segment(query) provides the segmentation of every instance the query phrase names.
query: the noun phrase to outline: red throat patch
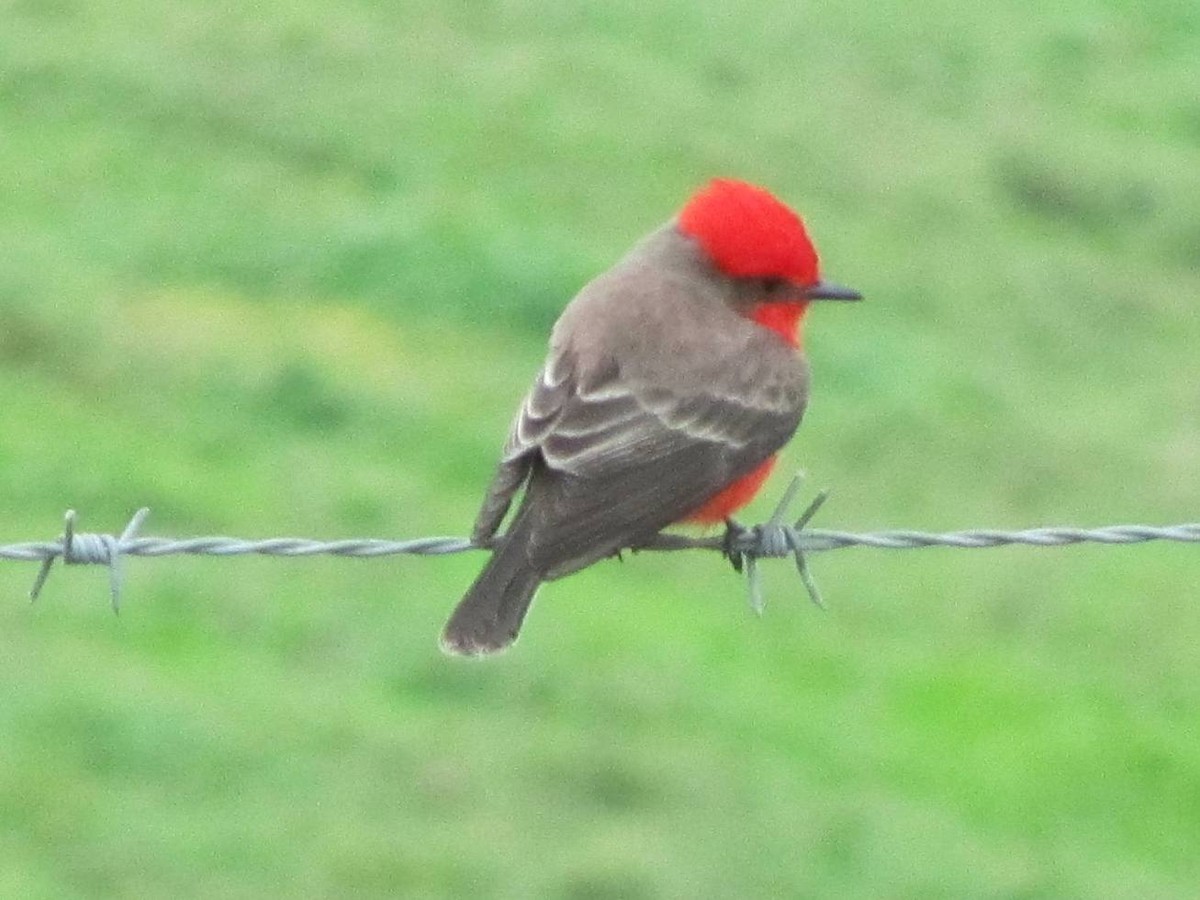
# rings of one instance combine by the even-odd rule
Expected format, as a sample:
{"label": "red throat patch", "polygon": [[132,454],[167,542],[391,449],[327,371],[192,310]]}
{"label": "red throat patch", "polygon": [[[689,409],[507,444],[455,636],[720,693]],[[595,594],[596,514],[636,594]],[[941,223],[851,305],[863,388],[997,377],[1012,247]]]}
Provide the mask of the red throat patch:
{"label": "red throat patch", "polygon": [[799,349],[802,343],[802,322],[807,309],[807,303],[764,303],[756,306],[751,313],[751,318],[760,325],[778,333],[790,346]]}

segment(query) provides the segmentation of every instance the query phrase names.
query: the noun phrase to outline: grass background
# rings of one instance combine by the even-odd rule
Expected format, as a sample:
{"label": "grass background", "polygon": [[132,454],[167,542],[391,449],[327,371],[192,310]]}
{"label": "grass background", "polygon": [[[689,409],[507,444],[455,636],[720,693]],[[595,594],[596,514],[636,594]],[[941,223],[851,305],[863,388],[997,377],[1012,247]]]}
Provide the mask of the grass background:
{"label": "grass background", "polygon": [[[512,411],[543,356],[545,334],[566,299],[713,174],[737,175],[766,184],[806,213],[829,275],[864,290],[870,303],[814,312],[807,341],[816,376],[814,404],[780,472],[802,467],[836,492],[821,524],[858,529],[1194,521],[1200,509],[1200,103],[1195,92],[1200,5],[1174,0],[1115,2],[824,5],[666,0],[652,4],[267,2],[226,9],[178,0],[4,0],[0,15],[0,543],[50,536],[68,505],[93,529],[118,529],[137,505],[152,506],[149,534],[461,535],[468,528]],[[1200,835],[1200,557],[1187,545],[1142,548],[830,553],[813,561],[832,610],[815,613],[786,564],[769,566],[767,615],[748,616],[742,586],[719,560],[677,554],[602,565],[545,589],[516,650],[485,666],[443,659],[434,638],[480,559],[133,561],[123,616],[108,612],[103,572],[57,571],[38,607],[21,603],[34,567],[0,566],[0,892],[6,896],[536,896],[581,898],[730,896],[1193,897]],[[782,473],[745,518],[761,519],[785,481]]]}

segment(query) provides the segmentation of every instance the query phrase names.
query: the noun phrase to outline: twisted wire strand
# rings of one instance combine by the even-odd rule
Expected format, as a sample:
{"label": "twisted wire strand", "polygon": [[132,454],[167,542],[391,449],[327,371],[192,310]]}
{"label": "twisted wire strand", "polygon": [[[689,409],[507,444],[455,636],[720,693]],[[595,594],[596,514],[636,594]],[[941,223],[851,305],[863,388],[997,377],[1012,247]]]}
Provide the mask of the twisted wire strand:
{"label": "twisted wire strand", "polygon": [[[142,537],[120,543],[112,534],[75,534],[76,547],[65,560],[69,564],[110,565],[112,555],[155,557],[174,555],[299,557],[325,555],[355,558],[372,558],[394,555],[438,556],[488,548],[460,537],[431,537],[403,540],[368,538],[325,540],[291,537],[254,539],[220,536],[186,538]],[[973,530],[939,533],[904,530],[866,532],[808,529],[797,532],[799,549],[807,553],[859,547],[896,550],[941,547],[972,549],[1016,545],[1047,547],[1084,543],[1133,544],[1153,541],[1200,542],[1200,522],[1170,526],[1120,525],[1092,528],[1046,527],[1015,531]],[[0,545],[0,560],[41,561],[65,557],[61,539]],[[725,550],[724,538],[662,534],[634,551]],[[748,529],[732,543],[734,550],[761,558],[777,558],[792,554],[792,548],[775,545],[761,537],[768,525]]]}
{"label": "twisted wire strand", "polygon": [[[806,527],[829,494],[821,491],[796,522],[789,524],[783,519],[800,486],[801,476],[794,478],[768,522],[751,528],[734,529],[724,536],[700,537],[663,533],[633,551],[717,550],[730,559],[737,570],[747,574],[750,605],[758,613],[764,608],[757,563],[759,559],[792,556],[810,597],[819,607],[824,605],[807,565],[806,554],[856,547],[894,550],[939,547],[970,549],[1016,545],[1046,547],[1090,543],[1109,545],[1142,543],[1152,541],[1200,542],[1200,523],[1159,526],[1131,524],[1090,528],[1044,527],[1012,531],[981,529],[936,533],[908,530],[893,530],[859,533]],[[322,555],[356,558],[373,558],[398,554],[436,556],[487,548],[460,537],[428,537],[404,540],[371,538],[328,540],[282,537],[253,540],[222,535],[181,539],[165,537],[140,537],[136,535],[149,511],[138,510],[120,535],[76,532],[76,512],[68,510],[63,534],[57,540],[0,545],[0,559],[42,563],[30,595],[36,601],[56,560],[73,565],[101,565],[109,568],[111,597],[114,611],[119,611],[123,556],[199,555],[225,557],[244,555],[299,557]]]}

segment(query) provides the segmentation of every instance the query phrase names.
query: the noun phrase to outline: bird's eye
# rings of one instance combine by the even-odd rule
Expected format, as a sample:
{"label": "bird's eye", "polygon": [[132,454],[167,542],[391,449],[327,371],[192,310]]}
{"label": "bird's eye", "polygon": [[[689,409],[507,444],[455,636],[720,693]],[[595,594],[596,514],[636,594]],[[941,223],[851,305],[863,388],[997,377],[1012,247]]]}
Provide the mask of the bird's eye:
{"label": "bird's eye", "polygon": [[763,279],[763,288],[766,293],[770,294],[777,293],[783,290],[787,285],[786,279],[773,277]]}

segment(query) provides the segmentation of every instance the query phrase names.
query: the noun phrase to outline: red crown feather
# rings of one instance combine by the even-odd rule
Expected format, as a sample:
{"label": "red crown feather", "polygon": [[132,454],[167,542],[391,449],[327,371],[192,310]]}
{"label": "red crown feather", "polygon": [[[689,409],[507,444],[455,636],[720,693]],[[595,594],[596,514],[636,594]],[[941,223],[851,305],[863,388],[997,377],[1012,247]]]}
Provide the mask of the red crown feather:
{"label": "red crown feather", "polygon": [[689,199],[678,217],[678,229],[696,240],[719,269],[731,277],[785,278],[803,286],[819,281],[819,260],[800,217],[787,206],[764,189],[734,179],[715,179]]}

